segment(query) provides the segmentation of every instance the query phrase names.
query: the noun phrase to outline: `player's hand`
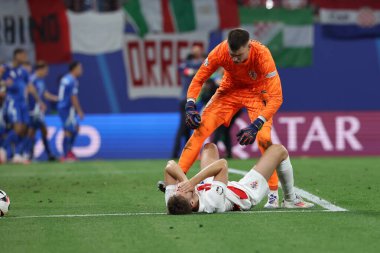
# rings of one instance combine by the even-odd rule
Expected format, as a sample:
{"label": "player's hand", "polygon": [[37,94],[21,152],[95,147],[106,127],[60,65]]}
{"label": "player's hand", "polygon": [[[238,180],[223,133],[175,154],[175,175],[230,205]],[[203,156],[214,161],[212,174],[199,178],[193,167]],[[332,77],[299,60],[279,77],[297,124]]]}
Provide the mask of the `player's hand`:
{"label": "player's hand", "polygon": [[200,114],[199,113],[196,109],[196,106],[194,102],[192,101],[188,101],[186,104],[185,108],[186,114],[186,125],[191,129],[196,129],[200,126],[201,118]]}
{"label": "player's hand", "polygon": [[184,181],[178,184],[178,190],[185,193],[188,192],[194,191],[194,186],[189,182],[191,181],[188,180]]}
{"label": "player's hand", "polygon": [[43,113],[44,112],[48,109],[47,108],[44,102],[40,101],[39,104],[40,109]]}
{"label": "player's hand", "polygon": [[78,111],[78,115],[81,120],[85,119],[84,118],[84,114],[83,111]]}
{"label": "player's hand", "polygon": [[258,132],[262,127],[264,123],[260,118],[257,118],[252,124],[245,128],[240,130],[237,134],[238,141],[240,145],[248,145],[254,143],[256,136]]}

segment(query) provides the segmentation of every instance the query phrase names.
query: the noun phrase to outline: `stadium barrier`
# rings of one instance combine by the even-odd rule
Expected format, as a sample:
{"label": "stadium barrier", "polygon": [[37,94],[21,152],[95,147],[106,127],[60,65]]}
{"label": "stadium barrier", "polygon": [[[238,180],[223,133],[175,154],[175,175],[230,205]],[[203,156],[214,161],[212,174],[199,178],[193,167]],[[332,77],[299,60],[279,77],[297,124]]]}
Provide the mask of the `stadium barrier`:
{"label": "stadium barrier", "polygon": [[[272,139],[274,143],[281,143],[286,146],[293,156],[337,156],[380,155],[380,137],[378,133],[380,122],[376,119],[380,118],[380,112],[309,112],[283,113],[279,112],[274,119],[274,125],[272,131]],[[88,115],[81,123],[81,129],[73,151],[82,159],[155,159],[160,158],[165,159],[170,158],[179,121],[179,115],[175,113],[155,113],[145,114],[108,114]],[[250,121],[244,112],[241,117],[237,119],[231,129],[231,134],[233,145],[233,153],[235,157],[245,159],[259,156],[257,144],[244,147],[237,144],[235,135],[238,130],[246,126]],[[53,151],[60,155],[62,149],[63,133],[59,119],[55,116],[48,116],[46,120],[48,125],[48,137]],[[44,158],[43,146],[39,136],[35,148],[35,157]],[[218,143],[222,154],[225,148],[222,143]]]}

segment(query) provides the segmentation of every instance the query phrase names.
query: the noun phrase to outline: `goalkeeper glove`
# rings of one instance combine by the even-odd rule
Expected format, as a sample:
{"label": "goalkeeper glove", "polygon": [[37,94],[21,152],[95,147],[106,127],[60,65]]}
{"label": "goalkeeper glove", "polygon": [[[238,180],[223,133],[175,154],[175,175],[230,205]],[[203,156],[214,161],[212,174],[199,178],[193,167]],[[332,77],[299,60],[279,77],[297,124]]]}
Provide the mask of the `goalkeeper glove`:
{"label": "goalkeeper glove", "polygon": [[199,127],[200,126],[201,118],[201,117],[196,109],[196,107],[195,102],[190,100],[190,101],[187,102],[185,107],[186,115],[186,125],[191,129],[195,129]]}
{"label": "goalkeeper glove", "polygon": [[263,119],[257,118],[252,124],[245,128],[240,130],[237,134],[239,144],[242,145],[246,145],[254,143],[256,136],[258,132],[262,127],[264,123]]}

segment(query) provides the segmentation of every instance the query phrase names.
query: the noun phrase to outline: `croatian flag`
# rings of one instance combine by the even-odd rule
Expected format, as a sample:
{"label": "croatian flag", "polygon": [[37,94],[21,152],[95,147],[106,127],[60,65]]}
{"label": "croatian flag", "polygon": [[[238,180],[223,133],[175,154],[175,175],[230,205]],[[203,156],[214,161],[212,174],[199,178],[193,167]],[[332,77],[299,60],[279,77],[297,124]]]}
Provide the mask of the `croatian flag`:
{"label": "croatian flag", "polygon": [[320,7],[320,21],[323,26],[323,30],[326,36],[345,39],[346,38],[375,37],[380,36],[380,1],[366,0],[356,1],[358,0],[337,0],[333,1],[327,0],[314,0]]}

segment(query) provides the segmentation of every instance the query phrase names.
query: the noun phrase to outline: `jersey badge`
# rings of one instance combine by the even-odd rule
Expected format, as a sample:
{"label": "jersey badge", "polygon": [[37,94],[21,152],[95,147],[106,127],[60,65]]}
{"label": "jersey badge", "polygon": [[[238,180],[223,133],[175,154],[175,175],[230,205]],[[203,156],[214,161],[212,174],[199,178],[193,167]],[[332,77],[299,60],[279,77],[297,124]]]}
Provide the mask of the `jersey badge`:
{"label": "jersey badge", "polygon": [[209,65],[209,61],[208,58],[206,58],[203,63],[203,65],[207,67]]}
{"label": "jersey badge", "polygon": [[257,73],[253,71],[249,71],[249,73],[248,73],[251,78],[251,79],[256,80],[257,76]]}
{"label": "jersey badge", "polygon": [[254,181],[250,183],[250,186],[254,189],[256,189],[258,186],[258,181]]}
{"label": "jersey badge", "polygon": [[220,195],[222,195],[224,191],[222,187],[218,186],[217,185],[216,192]]}

